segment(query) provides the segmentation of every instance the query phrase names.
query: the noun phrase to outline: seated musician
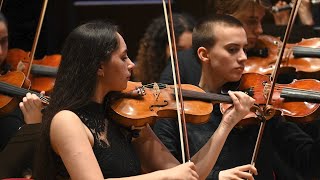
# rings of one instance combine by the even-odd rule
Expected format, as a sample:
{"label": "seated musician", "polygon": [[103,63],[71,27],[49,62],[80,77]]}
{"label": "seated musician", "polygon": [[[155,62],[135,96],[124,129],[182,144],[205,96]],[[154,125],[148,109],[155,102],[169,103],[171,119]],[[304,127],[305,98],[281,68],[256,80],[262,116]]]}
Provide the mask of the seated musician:
{"label": "seated musician", "polygon": [[[266,8],[265,4],[271,3],[267,0],[216,0],[215,6],[217,14],[227,14],[232,16],[236,18],[241,21],[244,26],[247,36],[248,43],[247,52],[248,60],[251,57],[262,57],[270,54],[270,50],[266,49],[265,48],[263,44],[259,39],[263,33],[262,24],[262,20],[266,13]],[[182,68],[181,69],[181,77],[182,83],[197,85],[200,79],[201,71],[201,64],[197,61],[192,61],[186,60],[185,56],[188,57],[188,52],[179,53],[182,60],[180,63]],[[169,84],[173,84],[171,65],[170,62],[161,74],[160,78],[160,82]],[[292,78],[296,77],[296,74],[290,74],[290,78],[286,78],[292,80]],[[284,77],[281,81],[285,82],[286,77]],[[266,66],[261,68],[267,68]]]}
{"label": "seated musician", "polygon": [[[117,119],[113,119],[105,111],[110,106],[110,102],[103,99],[113,91],[121,91],[126,88],[134,65],[128,56],[126,44],[115,25],[104,21],[93,21],[82,25],[73,30],[66,40],[62,52],[62,59],[57,76],[55,86],[52,93],[50,102],[43,115],[43,128],[37,161],[35,178],[40,180],[44,179],[48,180],[57,178],[68,179],[92,179],[96,180],[110,178],[137,179],[205,179],[214,165],[229,132],[235,124],[247,114],[254,102],[252,98],[242,92],[230,92],[230,96],[235,103],[223,117],[220,126],[207,144],[192,158],[193,162],[189,162],[181,165],[167,150],[156,137],[148,126],[142,129],[138,137],[133,137],[132,131],[117,124]],[[246,169],[256,173],[256,169],[249,165]],[[244,30],[240,29],[244,38]]]}
{"label": "seated musician", "polygon": [[[13,137],[22,126],[24,126],[24,129],[29,127],[25,124],[35,124],[41,122],[42,116],[41,110],[43,106],[39,97],[34,94],[27,93],[25,97],[24,96],[22,100],[12,112],[8,112],[2,113],[5,115],[0,116],[0,154],[6,146],[11,137]],[[2,13],[0,13],[0,76],[5,77],[7,72],[9,71],[10,67],[5,61],[7,56],[8,48],[8,32],[6,19]],[[23,172],[18,170],[20,168],[16,167],[16,171],[13,173],[2,173],[3,169],[2,168],[1,175],[5,174],[9,176],[6,177],[22,177]],[[31,168],[32,160],[31,156],[27,165],[25,165],[24,169]],[[1,167],[5,162],[0,159]],[[11,155],[14,156],[14,154]]]}
{"label": "seated musician", "polygon": [[[261,32],[260,19],[263,13],[256,9],[257,16],[250,24],[258,29],[247,32],[248,42],[244,32],[241,31],[241,24],[237,25],[230,23],[230,17],[223,15],[219,15],[202,20],[196,26],[193,31],[193,47],[192,51],[183,52],[183,60],[180,56],[179,61],[197,62],[201,63],[201,73],[199,86],[208,92],[216,93],[220,93],[226,83],[240,81],[244,68],[244,64],[247,59],[245,52],[245,48],[256,41],[257,32]],[[255,164],[259,174],[253,178],[258,179],[275,179],[279,177],[275,169],[275,153],[279,153],[281,157],[287,163],[306,178],[314,176],[319,176],[318,171],[320,157],[319,153],[320,147],[320,139],[314,140],[300,129],[293,123],[285,121],[282,117],[276,116],[267,122],[263,135],[256,163]],[[248,179],[244,175],[244,171],[241,165],[250,164],[259,129],[258,123],[252,125],[242,126],[241,124],[233,129],[230,133],[215,165],[212,169],[208,179]],[[217,103],[209,121],[203,124],[187,124],[188,135],[191,155],[197,153],[206,143],[219,126],[222,114]],[[166,120],[157,121],[154,127],[154,131],[159,138],[176,158],[181,158],[178,135],[178,126],[176,121],[170,119]],[[188,73],[188,69],[181,69],[180,72]],[[186,62],[180,68],[187,68]],[[290,179],[289,176],[284,179]],[[197,75],[193,73],[192,76]]]}
{"label": "seated musician", "polygon": [[[152,22],[147,28],[144,34],[139,43],[139,47],[135,61],[136,66],[133,72],[133,79],[144,84],[149,83],[158,82],[162,71],[166,67],[168,60],[170,56],[165,20],[164,15],[154,19]],[[175,34],[177,41],[177,46],[178,50],[183,50],[191,48],[192,30],[194,26],[195,22],[193,18],[186,14],[177,13],[173,13],[173,19]]]}

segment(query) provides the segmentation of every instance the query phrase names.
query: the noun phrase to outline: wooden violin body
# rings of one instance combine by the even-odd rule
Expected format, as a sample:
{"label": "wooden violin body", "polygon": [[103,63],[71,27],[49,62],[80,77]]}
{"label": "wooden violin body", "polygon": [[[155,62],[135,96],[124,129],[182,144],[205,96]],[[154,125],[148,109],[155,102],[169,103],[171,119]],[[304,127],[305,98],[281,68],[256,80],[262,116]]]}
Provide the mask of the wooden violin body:
{"label": "wooden violin body", "polygon": [[[113,109],[114,113],[112,113],[114,117],[113,119],[117,119],[119,123],[127,127],[135,126],[136,127],[144,126],[146,124],[153,124],[157,118],[173,118],[177,116],[177,110],[176,103],[172,86],[160,84],[155,83],[143,86],[138,82],[128,82],[127,88],[122,92],[123,96],[116,100],[111,103],[112,104],[111,108]],[[187,122],[196,123],[201,123],[206,122],[209,118],[213,108],[212,103],[203,101],[195,100],[184,100],[184,108]],[[183,90],[190,90],[200,92],[204,92],[203,90],[193,85],[184,84],[181,86]]]}
{"label": "wooden violin body", "polygon": [[[297,122],[301,122],[305,123],[310,122],[318,118],[320,114],[319,105],[320,107],[320,83],[318,80],[310,79],[306,79],[302,80],[296,80],[289,84],[276,84],[271,103],[271,108],[281,113],[286,119],[291,120]],[[270,83],[269,76],[259,74],[255,73],[248,73],[243,75],[241,79],[239,89],[249,93],[256,100],[256,104],[261,105],[265,105],[266,103],[268,93],[270,90]],[[222,108],[223,112],[229,106],[225,104]]]}
{"label": "wooden violin body", "polygon": [[[300,42],[295,44],[287,44],[286,48],[280,67],[279,74],[286,73],[284,74],[292,73],[296,73],[298,79],[308,78],[313,79],[320,79],[320,38],[313,38],[311,39],[304,39]],[[267,75],[271,74],[273,72],[279,49],[279,44],[283,43],[279,39],[268,35],[260,35],[258,43],[258,47],[265,47],[268,49],[268,53],[267,57],[256,57],[258,56],[249,57],[245,64],[244,73],[257,73]]]}
{"label": "wooden violin body", "polygon": [[28,93],[36,94],[40,99],[43,103],[47,105],[49,102],[49,97],[45,96],[42,94],[32,91],[31,92],[28,88],[30,87],[30,82],[28,81],[23,73],[19,71],[16,71],[12,72],[8,72],[7,74],[0,76],[0,116],[2,116],[14,110],[17,106],[20,101],[18,98],[24,96]]}
{"label": "wooden violin body", "polygon": [[[45,56],[40,60],[34,60],[31,69],[31,74],[29,78],[31,82],[31,89],[37,91],[37,92],[44,91],[48,92],[49,94],[52,90],[55,82],[55,78],[61,59],[61,55],[55,55]],[[29,52],[26,52],[20,49],[9,49],[7,57],[6,62],[12,66],[11,70],[16,71],[21,71],[27,74],[27,71],[30,65],[30,63]]]}
{"label": "wooden violin body", "polygon": [[316,79],[320,80],[320,38],[312,38],[308,39],[304,39],[300,42],[295,44],[291,44],[288,49],[287,58],[286,56],[285,65],[288,67],[293,67],[296,69],[298,76],[299,79],[309,78]]}
{"label": "wooden violin body", "polygon": [[[0,76],[0,83],[7,82],[5,83],[9,83],[12,85],[16,87],[20,87],[27,86],[25,82],[26,80],[25,75],[21,72],[9,72],[5,75]],[[6,95],[2,93],[0,93],[0,116],[7,114],[9,112],[13,111],[17,106],[19,102],[15,97]],[[3,90],[3,88],[0,89],[1,90]]]}

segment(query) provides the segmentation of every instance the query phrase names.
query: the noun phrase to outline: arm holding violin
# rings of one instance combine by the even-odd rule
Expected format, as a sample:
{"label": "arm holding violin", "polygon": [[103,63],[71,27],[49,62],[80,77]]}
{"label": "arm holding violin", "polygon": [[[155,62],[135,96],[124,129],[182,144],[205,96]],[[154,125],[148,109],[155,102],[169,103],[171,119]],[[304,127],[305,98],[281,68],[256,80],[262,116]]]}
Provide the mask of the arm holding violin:
{"label": "arm holding violin", "polygon": [[[276,25],[286,25],[288,22],[290,14],[288,13],[291,13],[287,10],[279,12],[272,12],[273,18],[274,16],[274,21]],[[274,7],[280,8],[284,6],[288,5],[286,1],[278,1],[275,5]]]}
{"label": "arm holding violin", "polygon": [[[302,0],[300,6],[298,10],[299,17],[302,24],[305,25],[311,26],[314,25],[314,22],[311,9],[311,1],[309,0]],[[272,13],[274,17],[275,24],[278,25],[286,25],[288,22],[290,14],[290,10],[286,10],[284,11]],[[280,8],[288,5],[286,1],[278,1],[275,5],[275,7]],[[291,2],[294,3],[294,1]]]}
{"label": "arm holding violin", "polygon": [[14,136],[17,131],[23,126],[25,130],[29,127],[23,124],[31,124],[40,123],[42,118],[42,112],[41,114],[42,105],[40,100],[36,95],[32,95],[29,93],[23,98],[22,102],[19,103],[20,109],[17,107],[14,111],[7,115],[0,118],[0,147],[4,148],[4,147],[12,136]]}
{"label": "arm holding violin", "polygon": [[[253,104],[254,100],[250,97],[241,92],[230,92],[230,95],[234,102],[234,106],[231,107],[225,114],[218,128],[210,138],[206,144],[192,157],[191,161],[196,164],[197,171],[201,179],[205,179],[209,174],[212,170],[229,133],[236,124],[248,113],[250,108]],[[160,122],[155,125],[155,130],[159,136],[164,142],[170,150],[170,151],[177,159],[182,155],[178,152],[179,150],[179,144],[180,140],[178,139],[177,126],[172,125],[176,122],[172,121],[162,120],[165,122]],[[256,169],[250,166],[250,170],[256,173]],[[196,142],[189,142],[192,143],[198,143]],[[192,151],[196,151],[194,148]],[[205,139],[205,137],[202,138]]]}
{"label": "arm holding violin", "polygon": [[302,24],[310,26],[314,25],[314,22],[311,9],[311,1],[309,0],[302,0],[300,6],[298,10],[300,20]]}
{"label": "arm holding violin", "polygon": [[[228,109],[223,116],[223,117],[219,126],[206,144],[192,157],[192,161],[195,162],[197,169],[201,179],[205,179],[208,176],[216,162],[219,155],[226,140],[228,135],[236,124],[241,120],[250,112],[250,108],[254,105],[254,99],[242,92],[233,92],[229,91],[228,93],[233,101],[233,106]],[[247,167],[255,174],[257,174],[257,170],[252,166]]]}

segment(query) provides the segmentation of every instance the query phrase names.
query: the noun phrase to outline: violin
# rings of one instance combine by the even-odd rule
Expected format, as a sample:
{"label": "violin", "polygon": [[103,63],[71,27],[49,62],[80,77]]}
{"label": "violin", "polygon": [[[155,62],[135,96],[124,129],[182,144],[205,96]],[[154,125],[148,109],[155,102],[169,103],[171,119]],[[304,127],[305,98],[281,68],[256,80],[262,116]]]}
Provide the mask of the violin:
{"label": "violin", "polygon": [[299,79],[309,78],[320,79],[320,38],[311,38],[309,39],[304,39],[300,42],[295,44],[290,45],[286,54],[285,62],[286,66],[295,68]]}
{"label": "violin", "polygon": [[21,97],[25,96],[28,92],[34,94],[35,94],[41,99],[44,104],[48,104],[49,102],[49,97],[45,96],[42,94],[32,91],[31,92],[28,88],[30,87],[30,83],[26,78],[26,77],[23,72],[18,71],[14,71],[16,72],[9,72],[4,75],[0,75],[0,116],[2,116],[14,110],[17,106],[19,102],[19,101],[17,97]]}
{"label": "violin", "polygon": [[[297,78],[300,79],[308,78],[315,79],[320,79],[320,38],[312,38],[310,39],[304,39],[300,42],[295,44],[288,44],[286,47],[280,67],[281,67],[279,73],[282,74],[297,74]],[[275,62],[279,51],[279,47],[282,43],[279,38],[267,35],[260,35],[257,45],[257,49],[250,52],[248,54],[249,57],[251,55],[245,63],[244,73],[257,73],[267,75],[271,74],[275,67]]]}
{"label": "violin", "polygon": [[[126,127],[141,127],[146,125],[144,124],[154,124],[157,118],[174,118],[177,116],[176,103],[174,96],[173,85],[169,85],[158,83],[143,85],[139,82],[133,82],[129,81],[126,89],[119,94],[115,95],[117,97],[111,100],[111,107],[112,111],[111,116],[118,121],[118,123]],[[225,95],[213,93],[208,93],[196,86],[188,84],[182,84],[182,95],[184,99],[184,103],[186,116],[186,121],[195,124],[199,124],[207,122],[213,109],[213,104],[218,103],[225,103],[232,104],[233,102],[229,95]],[[243,125],[252,124],[257,122],[257,116],[254,111],[260,107],[254,106],[252,109],[253,113],[249,113],[238,125]]]}
{"label": "violin", "polygon": [[[42,91],[51,92],[53,88],[55,81],[55,77],[57,73],[59,64],[60,64],[61,60],[61,55],[56,54],[48,56],[44,56],[41,60],[37,60],[33,61],[31,68],[31,74],[29,78],[31,82],[31,89],[38,92]],[[6,62],[11,65],[11,70],[16,71],[21,71],[26,75],[28,69],[30,65],[30,52],[25,52],[24,50],[18,49],[14,48],[16,49],[12,49],[8,50],[8,54],[7,57]]]}
{"label": "violin", "polygon": [[[111,108],[114,112],[110,115],[116,119],[117,119],[120,124],[126,127],[140,127],[146,124],[154,124],[156,118],[173,118],[177,116],[176,102],[174,98],[174,93],[172,85],[159,84],[155,83],[150,84],[146,85],[142,85],[141,82],[133,82],[129,81],[127,87],[116,100],[111,100]],[[208,100],[207,101],[203,100],[202,101],[191,99],[187,100],[187,98],[184,103],[186,118],[186,122],[197,123],[203,123],[208,120],[213,109],[212,103]],[[187,84],[183,84],[182,87],[183,91],[183,95],[191,97],[193,92],[204,92],[202,89],[192,85]],[[233,101],[227,96],[230,99],[223,99],[224,101]]]}
{"label": "violin", "polygon": [[61,57],[60,55],[46,56],[41,60],[37,64],[34,60],[34,57],[42,25],[48,1],[49,0],[44,0],[41,11],[38,24],[35,35],[32,47],[30,53],[22,50],[17,49],[13,49],[8,51],[7,60],[6,60],[8,64],[12,64],[14,70],[23,70],[27,78],[31,80],[31,85],[32,83],[31,89],[39,92],[42,91],[51,92],[54,86],[55,78],[49,77],[42,77],[38,75],[33,74],[32,72],[37,72],[39,75],[39,72],[45,73],[47,75],[51,76],[56,74],[58,65],[60,64]]}
{"label": "violin", "polygon": [[[289,84],[276,84],[271,103],[271,108],[281,113],[287,120],[291,120],[295,122],[306,123],[310,122],[314,120],[319,117],[320,113],[319,107],[320,105],[320,83],[318,80],[310,79],[305,79],[301,80],[295,80]],[[242,76],[238,89],[243,91],[247,93],[254,98],[259,106],[266,104],[267,95],[270,90],[270,83],[269,76],[259,74],[255,73],[248,73]],[[225,104],[221,104],[220,108],[223,113],[230,105]],[[270,120],[270,117],[265,118]]]}

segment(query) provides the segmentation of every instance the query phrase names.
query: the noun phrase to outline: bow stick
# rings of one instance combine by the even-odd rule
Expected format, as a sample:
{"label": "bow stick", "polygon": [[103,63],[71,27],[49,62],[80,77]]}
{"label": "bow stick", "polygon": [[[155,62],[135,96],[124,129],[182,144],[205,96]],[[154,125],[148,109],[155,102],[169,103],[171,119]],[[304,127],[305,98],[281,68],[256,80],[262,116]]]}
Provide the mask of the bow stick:
{"label": "bow stick", "polygon": [[[167,31],[171,62],[173,75],[174,85],[175,98],[176,98],[177,111],[179,127],[180,137],[181,150],[182,158],[183,163],[185,163],[185,157],[186,155],[188,161],[190,161],[190,156],[189,149],[187,132],[185,116],[184,109],[184,105],[182,96],[181,83],[179,69],[177,53],[175,37],[174,30],[172,14],[171,6],[171,2],[172,1],[168,0],[169,13],[170,19],[170,31],[169,28],[169,22],[167,14],[167,10],[165,0],[162,0],[165,19]],[[172,44],[171,42],[171,38],[170,33],[172,36]],[[175,60],[174,62],[173,56],[174,55]],[[177,80],[178,81],[178,85],[180,86],[177,86]],[[178,98],[177,94],[180,94]],[[179,93],[178,92],[179,89]]]}
{"label": "bow stick", "polygon": [[[271,87],[268,93],[266,105],[264,109],[264,115],[268,115],[272,114],[275,110],[272,110],[271,102],[279,71],[280,67],[280,66],[287,41],[289,37],[294,22],[297,14],[298,13],[298,9],[301,3],[301,0],[296,0],[292,8],[289,19],[286,29],[284,37],[283,43],[279,52],[278,53],[277,59],[276,61],[275,68],[272,73],[270,77]],[[259,149],[265,127],[265,117],[262,117],[263,120],[261,121],[260,126],[254,150],[252,157],[251,164],[255,166],[256,158],[257,160],[258,149]],[[253,1],[256,2],[256,0]]]}

